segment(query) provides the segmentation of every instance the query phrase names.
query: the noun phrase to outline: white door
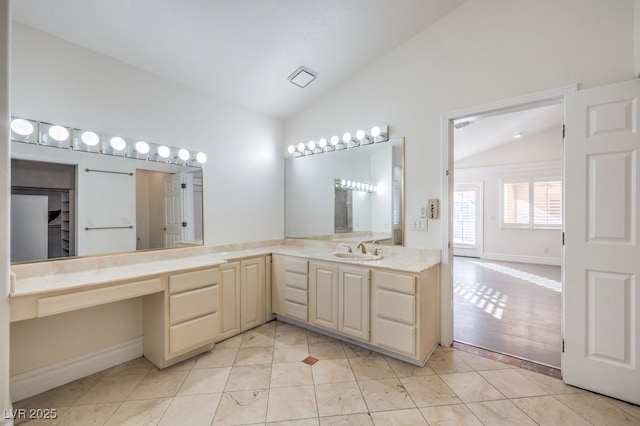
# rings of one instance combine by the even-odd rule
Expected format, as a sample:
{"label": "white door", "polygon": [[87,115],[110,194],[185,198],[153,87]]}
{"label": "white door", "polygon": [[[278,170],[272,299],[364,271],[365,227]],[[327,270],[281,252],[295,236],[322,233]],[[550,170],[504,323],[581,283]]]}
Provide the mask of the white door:
{"label": "white door", "polygon": [[338,330],[338,267],[336,264],[316,262],[310,262],[309,267],[309,322],[318,326],[334,330]]}
{"label": "white door", "polygon": [[369,341],[370,319],[369,311],[370,299],[370,285],[369,270],[361,268],[345,266],[339,266],[339,314],[338,331],[343,334],[364,341]]}
{"label": "white door", "polygon": [[183,228],[182,224],[183,220],[182,174],[176,174],[168,175],[165,179],[165,222],[164,229],[165,247],[174,247],[178,241],[183,241]]}
{"label": "white door", "polygon": [[454,255],[460,256],[481,257],[482,253],[482,217],[483,210],[482,193],[483,183],[466,183],[464,184],[456,184],[453,193],[453,214],[452,216]]}
{"label": "white door", "polygon": [[565,225],[563,314],[564,350],[562,361],[563,379],[570,384],[638,404],[640,400],[640,290],[637,285],[640,272],[640,251],[639,246],[640,180],[638,175],[640,139],[638,132],[640,80],[626,82],[572,93],[566,96],[565,183]]}

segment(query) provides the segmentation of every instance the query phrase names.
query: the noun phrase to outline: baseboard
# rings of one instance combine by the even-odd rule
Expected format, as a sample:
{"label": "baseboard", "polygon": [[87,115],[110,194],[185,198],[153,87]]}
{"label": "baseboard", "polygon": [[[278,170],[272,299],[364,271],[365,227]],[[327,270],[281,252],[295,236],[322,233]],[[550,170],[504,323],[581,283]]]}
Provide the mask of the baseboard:
{"label": "baseboard", "polygon": [[559,258],[544,257],[526,256],[513,255],[496,253],[483,253],[481,258],[484,260],[488,260],[509,262],[513,262],[544,265],[561,266],[561,259]]}
{"label": "baseboard", "polygon": [[18,401],[76,380],[139,357],[143,355],[143,338],[139,337],[134,339],[74,358],[66,360],[10,377],[10,394],[13,402]]}

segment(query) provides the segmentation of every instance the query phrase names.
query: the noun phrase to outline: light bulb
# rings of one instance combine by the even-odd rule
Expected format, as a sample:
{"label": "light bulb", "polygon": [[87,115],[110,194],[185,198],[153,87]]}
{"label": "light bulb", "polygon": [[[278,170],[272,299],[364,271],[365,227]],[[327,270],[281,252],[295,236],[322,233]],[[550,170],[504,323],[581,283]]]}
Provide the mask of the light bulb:
{"label": "light bulb", "polygon": [[289,154],[293,154],[295,152],[296,148],[295,149],[294,145],[289,145],[288,148],[288,152]]}
{"label": "light bulb", "polygon": [[373,192],[377,192],[378,189],[377,186],[374,186],[373,188]]}
{"label": "light bulb", "polygon": [[332,136],[330,140],[331,145],[334,146],[338,145],[339,141],[340,141],[338,136]]}
{"label": "light bulb", "polygon": [[315,150],[316,146],[316,145],[315,141],[311,140],[312,141],[309,141],[307,145],[308,149],[312,151]]}
{"label": "light bulb", "polygon": [[178,152],[178,156],[181,160],[186,161],[190,158],[190,154],[188,150],[184,149],[180,149]]}
{"label": "light bulb", "polygon": [[157,152],[160,157],[165,159],[169,157],[171,153],[171,151],[169,147],[163,145],[163,146],[158,147]]}
{"label": "light bulb", "polygon": [[17,134],[21,136],[27,136],[31,135],[34,131],[34,127],[32,123],[24,119],[15,119],[11,121],[10,127],[12,131]]}
{"label": "light bulb", "polygon": [[352,182],[351,181],[347,181],[346,185],[347,187],[351,187],[352,186]]}
{"label": "light bulb", "polygon": [[347,132],[345,133],[344,134],[342,140],[345,143],[349,143],[352,139],[351,133]]}
{"label": "light bulb", "polygon": [[327,140],[325,138],[321,138],[318,142],[318,145],[319,147],[324,149],[327,145]]}
{"label": "light bulb", "polygon": [[50,127],[48,131],[49,136],[55,140],[59,142],[61,142],[67,140],[69,136],[69,131],[65,128],[61,126],[55,125],[51,127]]}
{"label": "light bulb", "polygon": [[297,145],[297,149],[299,152],[303,152],[305,149],[305,144],[301,142]]}
{"label": "light bulb", "polygon": [[120,137],[116,136],[111,138],[109,144],[114,150],[119,151],[123,150],[126,146],[126,143],[124,139]]}
{"label": "light bulb", "polygon": [[99,138],[97,134],[93,132],[90,131],[86,131],[81,134],[81,139],[84,144],[88,146],[94,146],[98,144],[99,142]]}
{"label": "light bulb", "polygon": [[362,185],[359,181],[357,184],[356,182],[356,188],[359,189],[360,189]]}
{"label": "light bulb", "polygon": [[377,126],[373,127],[372,126],[371,132],[371,136],[375,137],[379,137],[381,134],[381,128]]}
{"label": "light bulb", "polygon": [[207,155],[201,152],[200,152],[196,154],[196,159],[200,164],[204,164],[207,160]]}
{"label": "light bulb", "polygon": [[356,134],[356,138],[361,141],[365,139],[366,135],[366,134],[364,130],[358,130]]}
{"label": "light bulb", "polygon": [[343,186],[343,188],[346,184],[346,182],[343,178],[343,180],[341,180],[341,186]]}
{"label": "light bulb", "polygon": [[135,150],[141,154],[144,154],[142,155],[149,153],[150,149],[150,147],[148,143],[144,141],[139,141],[135,143]]}

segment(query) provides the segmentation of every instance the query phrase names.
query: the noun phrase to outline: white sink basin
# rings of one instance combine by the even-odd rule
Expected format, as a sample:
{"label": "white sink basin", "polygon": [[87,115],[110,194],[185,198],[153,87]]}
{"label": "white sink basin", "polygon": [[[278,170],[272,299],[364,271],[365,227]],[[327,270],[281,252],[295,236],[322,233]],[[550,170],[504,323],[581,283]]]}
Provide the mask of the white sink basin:
{"label": "white sink basin", "polygon": [[364,254],[362,253],[337,252],[336,252],[332,252],[331,256],[338,259],[343,260],[362,261],[366,261],[379,260],[383,258],[382,255],[369,253]]}

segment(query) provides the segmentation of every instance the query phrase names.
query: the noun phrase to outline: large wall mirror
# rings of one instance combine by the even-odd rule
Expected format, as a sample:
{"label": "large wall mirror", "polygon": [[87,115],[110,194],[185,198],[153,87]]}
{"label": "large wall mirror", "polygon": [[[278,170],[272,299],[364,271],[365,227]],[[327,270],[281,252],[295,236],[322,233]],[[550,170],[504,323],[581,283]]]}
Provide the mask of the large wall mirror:
{"label": "large wall mirror", "polygon": [[51,147],[12,142],[11,199],[11,262],[20,262],[143,250],[167,248],[189,245],[201,245],[203,241],[203,193],[201,168],[68,150]]}
{"label": "large wall mirror", "polygon": [[404,138],[396,138],[385,142],[314,155],[286,158],[285,163],[285,236],[289,238],[308,238],[341,241],[376,242],[383,244],[402,245],[404,236],[403,210],[404,152]]}

